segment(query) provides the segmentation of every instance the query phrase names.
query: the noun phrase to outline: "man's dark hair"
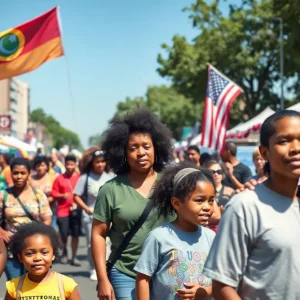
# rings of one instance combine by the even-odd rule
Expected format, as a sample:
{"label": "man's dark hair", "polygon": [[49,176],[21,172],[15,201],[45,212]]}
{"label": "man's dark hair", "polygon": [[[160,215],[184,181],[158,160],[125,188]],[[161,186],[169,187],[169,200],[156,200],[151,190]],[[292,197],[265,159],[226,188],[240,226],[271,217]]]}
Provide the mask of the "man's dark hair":
{"label": "man's dark hair", "polygon": [[200,154],[200,150],[198,146],[194,145],[192,145],[188,147],[187,151],[192,150],[196,151],[199,155]]}
{"label": "man's dark hair", "polygon": [[68,154],[65,158],[65,163],[68,161],[72,161],[76,163],[77,161],[76,156],[75,156],[71,154],[69,156]]}
{"label": "man's dark hair", "polygon": [[225,146],[225,150],[231,151],[229,152],[234,156],[238,155],[237,154],[237,145],[233,142],[230,141],[226,142]]}

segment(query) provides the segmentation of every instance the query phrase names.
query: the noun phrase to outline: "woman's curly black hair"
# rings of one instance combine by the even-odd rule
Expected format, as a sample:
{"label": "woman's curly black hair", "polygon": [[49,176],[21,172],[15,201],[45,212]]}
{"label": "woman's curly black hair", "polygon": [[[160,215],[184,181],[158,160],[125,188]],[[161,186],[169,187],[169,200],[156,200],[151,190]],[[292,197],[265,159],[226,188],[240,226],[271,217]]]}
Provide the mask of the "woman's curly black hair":
{"label": "woman's curly black hair", "polygon": [[[155,183],[154,187],[150,196],[150,200],[154,209],[156,209],[158,216],[166,217],[170,215],[174,215],[176,211],[171,203],[171,198],[176,197],[183,201],[190,197],[196,188],[196,183],[199,181],[203,181],[211,183],[214,187],[216,193],[215,181],[214,183],[213,173],[208,169],[195,167],[194,163],[188,162],[181,162],[181,163],[169,166],[163,171],[161,176],[159,180]],[[181,170],[186,168],[194,168],[199,170],[199,172],[193,172],[185,176],[177,185],[174,190],[174,179],[177,173]]]}
{"label": "woman's curly black hair", "polygon": [[19,260],[18,259],[17,255],[21,253],[24,247],[25,239],[34,235],[39,234],[48,237],[51,243],[53,250],[55,256],[58,258],[59,250],[63,248],[61,241],[59,236],[53,227],[46,225],[42,223],[35,222],[31,222],[20,226],[15,234],[11,237],[11,251],[15,260]]}
{"label": "woman's curly black hair", "polygon": [[105,133],[105,138],[101,148],[106,152],[106,159],[110,166],[117,175],[129,173],[129,166],[126,159],[126,147],[131,133],[146,133],[151,136],[155,151],[155,162],[153,167],[156,172],[160,172],[169,160],[171,151],[171,134],[167,127],[161,123],[155,115],[149,109],[138,109],[121,117],[117,116],[110,121],[110,127]]}

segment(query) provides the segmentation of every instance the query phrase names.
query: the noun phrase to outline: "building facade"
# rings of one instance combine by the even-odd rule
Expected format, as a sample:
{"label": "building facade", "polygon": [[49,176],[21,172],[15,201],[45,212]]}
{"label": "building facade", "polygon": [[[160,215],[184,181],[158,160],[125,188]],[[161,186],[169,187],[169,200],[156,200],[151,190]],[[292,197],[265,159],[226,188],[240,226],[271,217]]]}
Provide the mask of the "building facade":
{"label": "building facade", "polygon": [[29,85],[16,78],[0,80],[0,115],[10,115],[11,119],[11,125],[10,132],[0,132],[0,134],[9,134],[23,141],[27,133],[28,127],[30,107],[30,92]]}

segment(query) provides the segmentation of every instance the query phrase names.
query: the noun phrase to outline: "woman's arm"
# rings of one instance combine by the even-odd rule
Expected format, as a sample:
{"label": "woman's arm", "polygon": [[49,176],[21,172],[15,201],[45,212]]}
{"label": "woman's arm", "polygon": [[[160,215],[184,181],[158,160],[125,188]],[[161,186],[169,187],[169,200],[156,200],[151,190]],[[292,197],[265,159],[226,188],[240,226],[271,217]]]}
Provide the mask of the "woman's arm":
{"label": "woman's arm", "polygon": [[74,200],[76,204],[88,214],[91,215],[93,214],[93,209],[89,208],[84,202],[81,198],[80,196],[75,194],[74,196]]}
{"label": "woman's arm", "polygon": [[72,293],[67,299],[68,300],[81,300],[81,298],[78,290],[76,286]]}
{"label": "woman's arm", "polygon": [[148,276],[140,273],[137,273],[136,280],[136,300],[150,300],[150,283],[151,277]]}
{"label": "woman's arm", "polygon": [[47,225],[51,225],[52,221],[52,212],[49,203],[47,199],[47,197],[43,192],[41,195],[41,199],[39,196],[39,210],[41,222]]}
{"label": "woman's arm", "polygon": [[241,299],[234,288],[217,281],[213,281],[213,283],[212,287],[213,293],[212,293],[215,300],[241,300]]}
{"label": "woman's arm", "polygon": [[93,221],[91,242],[93,259],[98,280],[98,296],[99,300],[115,300],[115,296],[114,293],[113,288],[108,278],[106,267],[106,238],[110,227],[110,223],[105,223],[98,220],[94,218]]}
{"label": "woman's arm", "polygon": [[1,226],[0,229],[0,233],[1,233],[3,237],[3,241],[4,239],[5,243],[9,243],[10,241],[10,239],[12,236],[13,235],[12,232],[4,230]]}
{"label": "woman's arm", "polygon": [[43,215],[41,218],[42,223],[46,224],[47,225],[51,225],[52,223],[52,219],[51,215]]}
{"label": "woman's arm", "polygon": [[5,268],[6,263],[7,259],[7,250],[5,245],[4,242],[3,238],[0,238],[0,276],[1,276]]}
{"label": "woman's arm", "polygon": [[50,203],[54,202],[54,198],[52,196],[48,196],[50,197],[47,197],[48,202]]}

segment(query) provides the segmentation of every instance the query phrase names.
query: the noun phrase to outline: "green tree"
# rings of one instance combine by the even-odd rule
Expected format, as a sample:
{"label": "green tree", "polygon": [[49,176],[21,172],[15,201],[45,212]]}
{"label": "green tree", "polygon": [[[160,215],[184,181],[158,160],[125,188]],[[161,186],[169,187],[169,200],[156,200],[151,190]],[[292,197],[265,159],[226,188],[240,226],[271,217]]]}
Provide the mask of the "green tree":
{"label": "green tree", "polygon": [[80,141],[80,140],[77,134],[61,126],[59,122],[52,116],[45,113],[43,109],[39,108],[35,110],[33,110],[30,114],[30,121],[34,122],[39,123],[45,126],[47,133],[51,135],[53,140],[53,147],[57,148],[58,149],[65,145],[68,145],[74,148],[78,148],[81,149],[82,147]]}
{"label": "green tree", "polygon": [[192,126],[195,124],[196,118],[199,119],[200,105],[193,104],[192,99],[188,98],[177,92],[175,88],[164,86],[152,86],[148,87],[145,98],[140,97],[132,98],[127,97],[125,101],[117,103],[117,110],[116,115],[120,115],[136,109],[140,107],[146,107],[153,111],[168,128],[172,131],[174,138],[180,139],[181,135],[181,130],[183,126]]}
{"label": "green tree", "polygon": [[[203,0],[197,0],[194,4],[183,10],[189,12],[194,27],[199,29],[199,34],[191,44],[183,37],[175,35],[171,46],[163,44],[164,54],[159,54],[158,59],[160,66],[158,70],[162,76],[170,78],[175,89],[191,99],[195,102],[205,98],[207,79],[207,61],[212,64],[244,89],[243,99],[246,105],[243,113],[240,112],[240,106],[238,101],[232,109],[231,115],[236,121],[242,118],[251,118],[268,105],[274,109],[279,103],[278,91],[274,88],[279,81],[279,24],[271,20],[277,16],[274,12],[274,3],[270,0],[245,0],[238,6],[231,5],[228,17],[222,15],[219,5],[219,1],[207,2]],[[289,87],[293,91],[295,83],[293,71],[287,68],[285,72],[287,82],[291,83]]]}
{"label": "green tree", "polygon": [[88,142],[88,143],[90,147],[93,146],[99,146],[103,141],[103,135],[101,134],[96,134],[94,135],[89,137]]}
{"label": "green tree", "polygon": [[199,106],[193,104],[191,99],[184,96],[178,93],[175,88],[164,86],[150,86],[146,93],[146,106],[156,113],[160,119],[172,132],[175,139],[181,139],[181,130],[183,126],[193,126],[196,121],[197,116],[197,112],[201,113],[200,112]]}
{"label": "green tree", "polygon": [[126,97],[125,101],[117,103],[117,110],[116,114],[119,115],[132,111],[138,108],[146,107],[146,104],[143,97],[136,97],[134,98]]}

